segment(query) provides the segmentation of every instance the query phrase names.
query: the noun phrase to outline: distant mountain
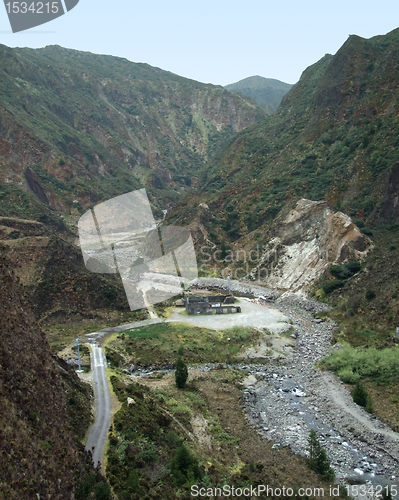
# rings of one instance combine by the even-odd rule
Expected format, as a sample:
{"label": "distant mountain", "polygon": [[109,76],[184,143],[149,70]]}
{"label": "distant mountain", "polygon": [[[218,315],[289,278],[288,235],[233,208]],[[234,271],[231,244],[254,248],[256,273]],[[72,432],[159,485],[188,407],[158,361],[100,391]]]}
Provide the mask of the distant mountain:
{"label": "distant mountain", "polygon": [[270,114],[276,110],[285,94],[291,89],[293,85],[285,83],[275,79],[266,78],[259,76],[252,76],[235,83],[225,86],[226,89],[232,92],[241,93],[253,99],[257,104],[263,108]]}

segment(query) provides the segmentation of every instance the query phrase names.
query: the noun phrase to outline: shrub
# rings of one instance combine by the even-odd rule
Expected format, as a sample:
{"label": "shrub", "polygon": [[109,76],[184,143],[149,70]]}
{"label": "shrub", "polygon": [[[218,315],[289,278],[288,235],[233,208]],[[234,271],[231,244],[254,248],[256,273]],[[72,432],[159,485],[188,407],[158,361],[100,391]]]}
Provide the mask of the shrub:
{"label": "shrub", "polygon": [[347,367],[338,372],[338,375],[344,383],[354,384],[358,382],[360,378],[360,376],[358,373],[354,373],[351,368]]}
{"label": "shrub", "polygon": [[176,432],[172,430],[171,430],[167,432],[165,436],[165,439],[171,448],[176,449],[182,444],[180,438]]}
{"label": "shrub", "polygon": [[347,309],[347,312],[350,317],[354,316],[355,314],[355,310],[353,306],[351,305],[349,305]]}
{"label": "shrub", "polygon": [[357,382],[355,387],[352,391],[351,394],[354,402],[360,406],[365,407],[367,403],[367,398],[368,394],[366,389],[364,387],[361,382]]}
{"label": "shrub", "polygon": [[176,364],[175,378],[176,386],[180,389],[184,389],[185,387],[188,376],[188,370],[186,365],[180,357],[179,357]]}
{"label": "shrub", "polygon": [[365,294],[366,299],[369,300],[373,300],[376,296],[375,292],[373,290],[369,289],[368,289]]}
{"label": "shrub", "polygon": [[359,380],[356,384],[355,388],[352,390],[351,394],[354,401],[354,402],[360,406],[364,407],[367,411],[371,413],[372,411],[372,402],[371,397],[368,393],[366,389],[360,381]]}
{"label": "shrub", "polygon": [[361,267],[361,265],[359,262],[355,261],[351,262],[349,262],[345,264],[345,266],[352,274],[352,275],[360,271]]}
{"label": "shrub", "polygon": [[352,274],[345,266],[337,265],[331,265],[329,271],[334,275],[341,280],[344,280],[352,276]]}
{"label": "shrub", "polygon": [[184,444],[183,444],[177,449],[176,453],[172,459],[170,464],[173,480],[176,486],[180,486],[186,483],[190,485],[195,483],[195,480],[200,479],[202,475],[198,465],[198,461],[195,456],[190,453],[190,452]]}
{"label": "shrub", "polygon": [[95,486],[94,490],[95,496],[95,500],[112,500],[113,496],[111,492],[110,486],[106,483],[100,483]]}
{"label": "shrub", "polygon": [[341,280],[332,280],[322,286],[322,288],[326,295],[327,294],[328,294],[335,290],[344,286],[345,285],[345,281]]}
{"label": "shrub", "polygon": [[333,274],[338,278],[342,280],[346,280],[352,276],[356,273],[360,271],[361,267],[360,263],[356,261],[352,261],[354,262],[349,262],[342,265],[334,265],[330,266],[329,271]]}
{"label": "shrub", "polygon": [[[376,348],[372,347],[365,349],[353,347],[346,343],[343,347],[324,359],[321,364],[328,368],[336,371],[339,375],[343,373],[345,377],[351,377],[351,371],[357,377],[364,378],[368,378],[383,382],[388,381],[395,377],[399,377],[398,348],[394,347],[377,350]],[[357,380],[347,378],[347,383],[355,383]]]}

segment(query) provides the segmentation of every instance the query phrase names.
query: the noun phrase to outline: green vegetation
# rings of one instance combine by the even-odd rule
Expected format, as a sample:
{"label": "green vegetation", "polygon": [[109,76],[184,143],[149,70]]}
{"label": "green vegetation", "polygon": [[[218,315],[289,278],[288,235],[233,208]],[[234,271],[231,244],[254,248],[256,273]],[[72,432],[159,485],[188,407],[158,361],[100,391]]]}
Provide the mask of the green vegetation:
{"label": "green vegetation", "polygon": [[360,263],[356,261],[352,262],[349,262],[342,265],[332,265],[329,269],[330,273],[337,277],[338,279],[345,280],[349,278],[355,274],[360,271],[361,267]]}
{"label": "green vegetation", "polygon": [[176,346],[180,344],[184,351],[182,358],[185,363],[191,364],[207,362],[235,362],[243,358],[242,346],[254,343],[259,336],[259,332],[250,328],[237,327],[219,332],[209,329],[191,326],[187,324],[173,322],[155,324],[129,330],[118,336],[109,344],[109,348],[126,354],[136,366],[142,366],[174,364],[178,356]]}
{"label": "green vegetation", "polygon": [[345,281],[343,280],[331,280],[322,286],[322,288],[325,294],[328,294],[335,290],[339,288],[341,288],[345,285]]}
{"label": "green vegetation", "polygon": [[358,347],[353,347],[346,343],[343,347],[321,361],[321,366],[336,371],[339,377],[346,383],[355,384],[361,380],[367,378],[382,383],[387,383],[393,379],[399,378],[398,347],[387,348],[378,350],[372,346],[366,349]]}
{"label": "green vegetation", "polygon": [[372,400],[367,390],[359,380],[356,384],[355,388],[352,390],[351,394],[354,401],[354,402],[360,406],[364,407],[369,413],[372,413]]}
{"label": "green vegetation", "polygon": [[[107,475],[119,500],[141,500],[147,497],[148,491],[154,496],[170,499],[175,498],[176,488],[186,492],[193,482],[198,482],[203,474],[199,467],[198,459],[185,442],[186,435],[171,417],[166,409],[165,402],[161,405],[146,387],[135,384],[126,385],[112,375],[111,380],[115,393],[123,406],[115,416],[107,458]],[[129,406],[126,401],[128,397],[134,398],[135,404]],[[182,417],[178,411],[174,415]]]}
{"label": "green vegetation", "polygon": [[322,476],[327,480],[331,481],[335,478],[335,474],[332,468],[327,456],[326,451],[322,448],[317,436],[316,432],[312,429],[309,436],[308,443],[308,447],[309,455],[308,464],[309,468],[313,470]]}
{"label": "green vegetation", "polygon": [[105,482],[98,482],[95,471],[94,470],[91,474],[87,474],[82,478],[78,481],[74,492],[76,500],[113,500],[113,498],[109,484]]}
{"label": "green vegetation", "polygon": [[198,480],[201,480],[202,474],[198,465],[198,460],[189,450],[184,444],[181,444],[177,450],[171,461],[170,466],[174,484],[177,486],[185,485],[190,488],[192,484],[198,484]]}
{"label": "green vegetation", "polygon": [[[192,378],[184,392],[175,387],[173,374],[169,374],[160,380],[155,377],[141,377],[138,384],[111,377],[113,388],[121,404],[121,409],[115,414],[113,424],[110,430],[106,466],[106,475],[118,500],[149,500],[154,497],[169,500],[189,498],[191,484],[197,484],[201,487],[221,487],[225,484],[233,484],[237,487],[244,487],[250,484],[268,484],[277,487],[282,484],[293,487],[295,491],[302,485],[316,486],[324,480],[308,469],[305,458],[296,455],[286,448],[274,450],[269,440],[260,440],[254,429],[245,423],[245,416],[240,407],[241,383],[245,375],[242,371],[218,368]],[[134,399],[135,403],[128,405],[127,397]]]}
{"label": "green vegetation", "polygon": [[175,380],[176,386],[180,389],[184,389],[185,387],[188,376],[188,371],[187,366],[181,358],[180,355],[176,363],[175,370]]}
{"label": "green vegetation", "polygon": [[322,285],[322,289],[326,295],[330,294],[332,292],[337,289],[341,288],[345,286],[347,280],[355,274],[360,271],[361,267],[360,263],[356,261],[352,262],[349,262],[342,265],[333,265],[329,267],[329,272],[338,279],[334,279]]}

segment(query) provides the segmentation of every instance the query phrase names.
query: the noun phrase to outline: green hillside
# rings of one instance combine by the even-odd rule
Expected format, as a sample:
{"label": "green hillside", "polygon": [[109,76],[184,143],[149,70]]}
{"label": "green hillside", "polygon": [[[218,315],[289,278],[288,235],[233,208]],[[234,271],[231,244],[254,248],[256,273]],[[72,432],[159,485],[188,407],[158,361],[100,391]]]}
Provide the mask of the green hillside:
{"label": "green hillside", "polygon": [[0,48],[0,114],[1,128],[0,151],[0,215],[38,219],[46,208],[72,216],[75,221],[84,210],[100,201],[143,186],[147,188],[157,208],[169,208],[191,185],[196,186],[198,172],[211,152],[218,146],[219,141],[252,124],[264,115],[263,110],[246,97],[230,93],[221,87],[199,83],[145,64],[136,64],[121,58],[88,53],[51,46],[41,49],[11,49],[3,45]]}
{"label": "green hillside", "polygon": [[[228,236],[230,240],[235,240],[274,218],[282,207],[291,200],[303,197],[315,200],[326,200],[369,225],[384,221],[395,220],[399,213],[393,197],[397,180],[399,144],[398,137],[398,89],[399,71],[395,63],[399,53],[399,30],[367,40],[352,35],[335,56],[328,55],[304,71],[300,80],[284,98],[277,113],[262,120],[238,134],[233,140],[228,141],[205,171],[201,179],[199,199],[206,201],[222,224],[228,212],[236,212],[237,223]],[[193,205],[197,202],[191,197],[183,207]]]}

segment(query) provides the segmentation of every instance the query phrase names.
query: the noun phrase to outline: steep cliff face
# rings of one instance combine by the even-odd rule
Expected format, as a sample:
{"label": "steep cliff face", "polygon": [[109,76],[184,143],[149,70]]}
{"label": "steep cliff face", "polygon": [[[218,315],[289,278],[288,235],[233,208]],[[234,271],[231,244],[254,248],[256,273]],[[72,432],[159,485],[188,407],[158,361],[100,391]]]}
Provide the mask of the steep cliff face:
{"label": "steep cliff face", "polygon": [[261,277],[268,286],[282,290],[298,291],[308,289],[328,268],[331,264],[357,260],[363,260],[373,245],[370,239],[364,236],[348,215],[333,210],[327,203],[301,199],[292,210],[277,217],[266,239],[265,250],[256,268],[251,271],[250,275],[254,278]]}
{"label": "steep cliff face", "polygon": [[[13,276],[9,262],[0,255],[0,300],[2,305],[0,315],[1,326],[0,345],[0,499],[30,500],[34,498],[73,499],[75,487],[92,476],[94,486],[99,481],[90,463],[90,458],[84,451],[83,446],[74,439],[76,431],[71,428],[68,416],[68,396],[63,389],[65,378],[72,378],[74,384],[80,385],[76,375],[59,366],[55,359],[51,354],[45,335],[38,327],[22,288]],[[83,395],[86,390],[81,387]]]}
{"label": "steep cliff face", "polygon": [[5,186],[0,195],[9,207],[0,211],[1,215],[22,216],[17,203],[12,197],[12,189],[32,193],[34,199],[50,209],[78,216],[79,211],[96,202],[146,185],[158,207],[165,208],[198,179],[198,170],[220,141],[254,123],[264,115],[264,111],[248,98],[231,93],[221,87],[199,83],[145,64],[136,64],[120,58],[98,55],[50,46],[43,49],[11,49],[0,45],[0,183]]}

